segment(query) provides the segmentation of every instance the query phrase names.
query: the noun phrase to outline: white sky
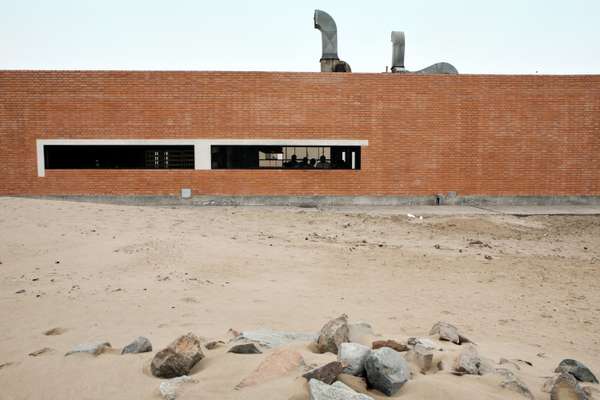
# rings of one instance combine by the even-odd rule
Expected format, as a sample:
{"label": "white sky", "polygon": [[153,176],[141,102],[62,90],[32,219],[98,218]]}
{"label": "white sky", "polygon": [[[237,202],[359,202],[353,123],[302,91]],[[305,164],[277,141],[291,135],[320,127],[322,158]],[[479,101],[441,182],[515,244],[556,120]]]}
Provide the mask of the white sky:
{"label": "white sky", "polygon": [[509,0],[499,1],[471,0],[319,1],[280,1],[106,0],[99,1],[73,0],[0,0],[0,69],[70,69],[318,71],[321,51],[320,33],[313,28],[313,12],[316,7],[330,13],[337,22],[339,57],[351,65],[353,72],[381,72],[390,64],[391,52],[390,31],[403,30],[407,34],[405,66],[410,70],[417,70],[439,61],[451,62],[461,73],[522,74],[600,74],[600,0]]}

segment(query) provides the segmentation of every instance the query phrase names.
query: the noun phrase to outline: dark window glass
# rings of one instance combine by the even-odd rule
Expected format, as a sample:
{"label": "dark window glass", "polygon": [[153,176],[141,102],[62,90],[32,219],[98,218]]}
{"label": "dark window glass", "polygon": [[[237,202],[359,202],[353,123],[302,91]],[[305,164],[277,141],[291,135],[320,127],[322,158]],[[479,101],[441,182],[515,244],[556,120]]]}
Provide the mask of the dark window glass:
{"label": "dark window glass", "polygon": [[282,146],[216,145],[211,147],[211,169],[360,169],[360,146]]}
{"label": "dark window glass", "polygon": [[194,169],[194,146],[165,146],[155,145],[147,146],[125,145],[44,145],[45,169]]}

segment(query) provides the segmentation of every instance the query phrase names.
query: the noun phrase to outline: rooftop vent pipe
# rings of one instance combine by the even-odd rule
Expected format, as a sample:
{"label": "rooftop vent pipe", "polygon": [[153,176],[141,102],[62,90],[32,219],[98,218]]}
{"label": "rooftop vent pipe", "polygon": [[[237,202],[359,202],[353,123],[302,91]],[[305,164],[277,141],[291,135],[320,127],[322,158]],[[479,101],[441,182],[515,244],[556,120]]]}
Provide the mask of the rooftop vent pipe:
{"label": "rooftop vent pipe", "polygon": [[392,72],[401,72],[405,71],[404,61],[405,47],[405,36],[404,32],[398,31],[392,31],[391,36],[391,40],[393,44],[392,63],[391,68]]}
{"label": "rooftop vent pipe", "polygon": [[321,66],[321,72],[351,72],[350,66],[346,62],[339,60],[337,50],[337,27],[333,18],[327,13],[321,10],[315,10],[314,15],[314,27],[321,32],[322,42],[322,55],[320,60]]}
{"label": "rooftop vent pipe", "polygon": [[405,36],[404,32],[398,31],[392,31],[391,36],[391,40],[393,44],[392,61],[392,67],[391,69],[392,73],[405,73],[428,74],[458,74],[457,69],[452,65],[445,62],[437,63],[418,71],[410,71],[406,70],[404,65],[405,43]]}

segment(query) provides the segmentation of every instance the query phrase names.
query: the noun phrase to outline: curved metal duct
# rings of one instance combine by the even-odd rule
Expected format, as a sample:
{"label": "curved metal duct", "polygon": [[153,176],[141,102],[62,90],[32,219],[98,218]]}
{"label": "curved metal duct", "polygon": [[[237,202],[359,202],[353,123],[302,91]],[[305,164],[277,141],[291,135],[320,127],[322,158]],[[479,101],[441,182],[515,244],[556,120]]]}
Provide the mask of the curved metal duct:
{"label": "curved metal duct", "polygon": [[338,60],[337,47],[337,27],[333,18],[327,13],[321,10],[315,10],[314,15],[314,27],[321,32],[322,40],[322,59],[333,59]]}
{"label": "curved metal duct", "polygon": [[404,73],[427,74],[458,74],[457,69],[452,65],[446,62],[437,63],[423,69],[416,71],[409,71],[405,69],[404,61],[405,49],[405,36],[404,32],[398,31],[392,31],[391,36],[391,40],[393,45],[391,73]]}

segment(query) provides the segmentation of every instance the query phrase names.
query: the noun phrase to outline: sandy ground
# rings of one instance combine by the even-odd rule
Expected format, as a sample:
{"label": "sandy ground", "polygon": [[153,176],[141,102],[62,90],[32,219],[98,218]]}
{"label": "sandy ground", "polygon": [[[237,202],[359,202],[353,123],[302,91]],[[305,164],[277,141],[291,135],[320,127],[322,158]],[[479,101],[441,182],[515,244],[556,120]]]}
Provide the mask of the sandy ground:
{"label": "sandy ground", "polygon": [[[159,399],[158,380],[148,372],[153,353],[119,356],[118,349],[140,335],[149,337],[157,351],[180,335],[191,331],[205,339],[227,338],[227,329],[246,330],[262,328],[316,333],[327,320],[346,312],[352,321],[368,321],[381,339],[425,336],[438,319],[455,324],[478,345],[481,354],[497,362],[500,358],[529,360],[533,366],[521,363],[519,374],[537,398],[550,398],[540,387],[562,358],[578,358],[600,376],[600,215],[574,216],[446,215],[412,219],[393,209],[382,211],[357,208],[327,209],[240,207],[147,207],[9,198],[0,198],[0,399]],[[233,388],[268,355],[233,355],[225,348],[209,351],[192,373],[199,383],[187,385],[179,399],[285,399],[306,397],[302,369],[274,381],[239,390]],[[406,399],[523,399],[519,394],[503,389],[489,376],[453,376],[448,371],[415,376],[395,397]],[[76,344],[97,340],[108,340],[117,350],[95,357],[88,355],[63,356]],[[336,356],[314,354],[306,343],[295,345],[310,366],[333,360]],[[57,326],[65,332],[50,337],[42,333]],[[46,346],[52,350],[36,357],[27,354]],[[478,239],[484,245],[468,245]]]}

